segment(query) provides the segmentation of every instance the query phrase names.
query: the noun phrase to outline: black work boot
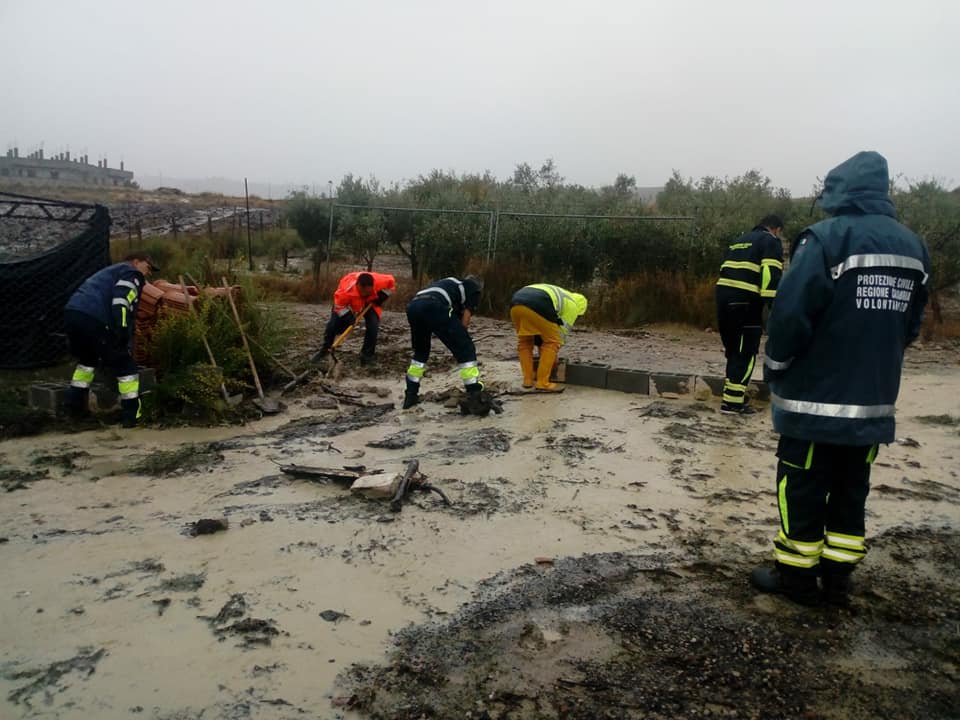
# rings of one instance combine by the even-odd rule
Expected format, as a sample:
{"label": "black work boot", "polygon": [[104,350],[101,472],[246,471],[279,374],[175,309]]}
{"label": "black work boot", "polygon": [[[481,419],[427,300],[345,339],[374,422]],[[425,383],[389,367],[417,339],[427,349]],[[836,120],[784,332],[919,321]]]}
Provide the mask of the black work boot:
{"label": "black work boot", "polygon": [[376,355],[370,355],[360,354],[360,367],[376,367]]}
{"label": "black work boot", "polygon": [[796,603],[808,606],[818,605],[820,600],[816,577],[792,572],[783,572],[778,564],[774,566],[761,566],[754,569],[751,574],[751,582],[754,588],[764,593],[781,594]]}
{"label": "black work boot", "polygon": [[328,355],[331,349],[331,346],[325,343],[320,349],[320,350],[311,357],[310,361],[314,363],[319,363],[322,359]]}
{"label": "black work boot", "polygon": [[409,409],[415,406],[421,402],[418,392],[411,392],[410,390],[406,390],[404,395],[404,399],[402,407],[403,410]]}
{"label": "black work boot", "polygon": [[140,415],[140,401],[138,397],[134,399],[125,399],[121,400],[121,424],[123,428],[133,428],[137,426],[138,419]]}
{"label": "black work boot", "polygon": [[738,404],[722,401],[720,408],[720,412],[724,414],[751,415],[756,413],[756,409],[747,402],[742,404]]}
{"label": "black work boot", "polygon": [[828,573],[824,572],[821,577],[823,588],[822,597],[824,602],[839,607],[849,607],[851,603],[850,597],[851,585],[850,575],[847,573]]}

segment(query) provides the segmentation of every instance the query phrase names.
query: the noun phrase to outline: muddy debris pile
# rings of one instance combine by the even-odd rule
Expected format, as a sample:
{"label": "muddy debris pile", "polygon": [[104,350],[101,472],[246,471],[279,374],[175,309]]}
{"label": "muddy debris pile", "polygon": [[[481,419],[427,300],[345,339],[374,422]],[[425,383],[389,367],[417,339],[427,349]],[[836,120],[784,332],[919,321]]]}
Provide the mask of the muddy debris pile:
{"label": "muddy debris pile", "polygon": [[[803,610],[778,597],[753,595],[746,580],[751,564],[681,563],[669,555],[629,556],[617,553],[560,559],[551,565],[528,565],[482,583],[476,599],[446,623],[415,626],[399,633],[391,662],[382,666],[356,664],[341,674],[339,696],[368,718],[405,720],[423,717],[554,719],[719,717],[808,719],[897,717],[912,720],[948,720],[960,705],[955,627],[960,618],[960,578],[949,571],[960,548],[960,533],[931,530],[887,533],[875,540],[869,573],[858,574],[853,611],[824,607]],[[930,567],[916,565],[922,556]]]}
{"label": "muddy debris pile", "polygon": [[210,469],[225,459],[216,444],[212,443],[207,445],[189,444],[170,450],[157,450],[135,462],[130,468],[131,473],[158,477]]}
{"label": "muddy debris pile", "polygon": [[241,638],[238,646],[247,649],[258,646],[269,646],[274,638],[284,633],[277,628],[275,620],[247,617],[248,607],[245,596],[241,593],[234,593],[213,617],[200,617],[209,624],[215,636],[222,642],[233,635]]}
{"label": "muddy debris pile", "polygon": [[0,486],[6,492],[27,489],[30,484],[49,477],[49,471],[45,469],[41,470],[29,471],[12,468],[4,468],[0,470]]}
{"label": "muddy debris pile", "polygon": [[66,660],[56,661],[45,667],[18,671],[4,671],[3,676],[10,681],[29,680],[27,683],[9,693],[6,700],[32,708],[37,695],[41,695],[44,705],[50,705],[54,694],[62,693],[69,687],[65,679],[74,675],[84,679],[94,674],[98,664],[107,654],[106,648],[95,650],[90,647],[80,648],[77,655]]}

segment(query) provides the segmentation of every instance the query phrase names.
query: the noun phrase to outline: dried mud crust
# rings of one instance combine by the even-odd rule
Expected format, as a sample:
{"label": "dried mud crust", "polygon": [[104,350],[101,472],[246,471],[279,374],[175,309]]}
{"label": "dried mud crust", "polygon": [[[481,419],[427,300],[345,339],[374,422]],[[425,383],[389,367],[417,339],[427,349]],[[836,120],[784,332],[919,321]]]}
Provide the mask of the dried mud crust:
{"label": "dried mud crust", "polygon": [[751,565],[741,559],[737,564],[683,563],[669,556],[594,555],[559,561],[552,567],[526,566],[483,582],[476,598],[447,623],[416,626],[400,632],[391,661],[385,665],[354,665],[340,676],[341,689],[364,718],[689,718],[698,717],[812,719],[897,717],[930,720],[955,718],[960,696],[958,681],[960,582],[954,571],[960,536],[955,530],[895,529],[875,539],[868,560],[858,574],[853,608],[849,611],[827,607],[804,609],[778,597],[755,595],[745,579]]}

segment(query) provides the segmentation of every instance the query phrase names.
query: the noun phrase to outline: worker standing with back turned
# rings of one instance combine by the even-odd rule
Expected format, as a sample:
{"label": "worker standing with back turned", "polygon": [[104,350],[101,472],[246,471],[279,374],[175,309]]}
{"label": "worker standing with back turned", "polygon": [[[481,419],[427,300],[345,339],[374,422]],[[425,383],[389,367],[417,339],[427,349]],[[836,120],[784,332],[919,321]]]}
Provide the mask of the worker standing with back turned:
{"label": "worker standing with back turned", "polygon": [[830,171],[818,203],[831,217],[802,231],[769,319],[764,366],[770,387],[773,427],[781,435],[777,449],[777,496],[781,528],[774,540],[775,565],[754,569],[750,580],[761,592],[780,593],[801,604],[814,604],[821,600],[841,606],[849,603],[850,575],[865,556],[865,507],[871,471],[880,444],[895,440],[895,404],[898,396],[905,348],[919,335],[926,300],[930,261],[924,242],[898,221],[890,196],[887,160],[875,152],[860,152]]}
{"label": "worker standing with back turned", "polygon": [[747,415],[755,412],[748,402],[747,388],[753,372],[762,334],[762,315],[764,303],[772,304],[783,269],[783,255],[781,237],[783,222],[778,215],[767,215],[749,232],[739,238],[727,248],[716,287],[716,300],[719,330],[726,356],[726,369],[721,408],[721,413]]}

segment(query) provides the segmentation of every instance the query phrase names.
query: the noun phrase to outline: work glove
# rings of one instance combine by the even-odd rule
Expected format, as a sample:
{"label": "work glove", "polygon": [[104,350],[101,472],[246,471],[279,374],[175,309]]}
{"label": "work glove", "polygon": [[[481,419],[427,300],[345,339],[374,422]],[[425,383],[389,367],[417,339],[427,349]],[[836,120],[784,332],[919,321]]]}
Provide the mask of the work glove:
{"label": "work glove", "polygon": [[374,305],[382,306],[390,297],[388,293],[383,290],[379,290],[377,294],[376,300],[374,300]]}

